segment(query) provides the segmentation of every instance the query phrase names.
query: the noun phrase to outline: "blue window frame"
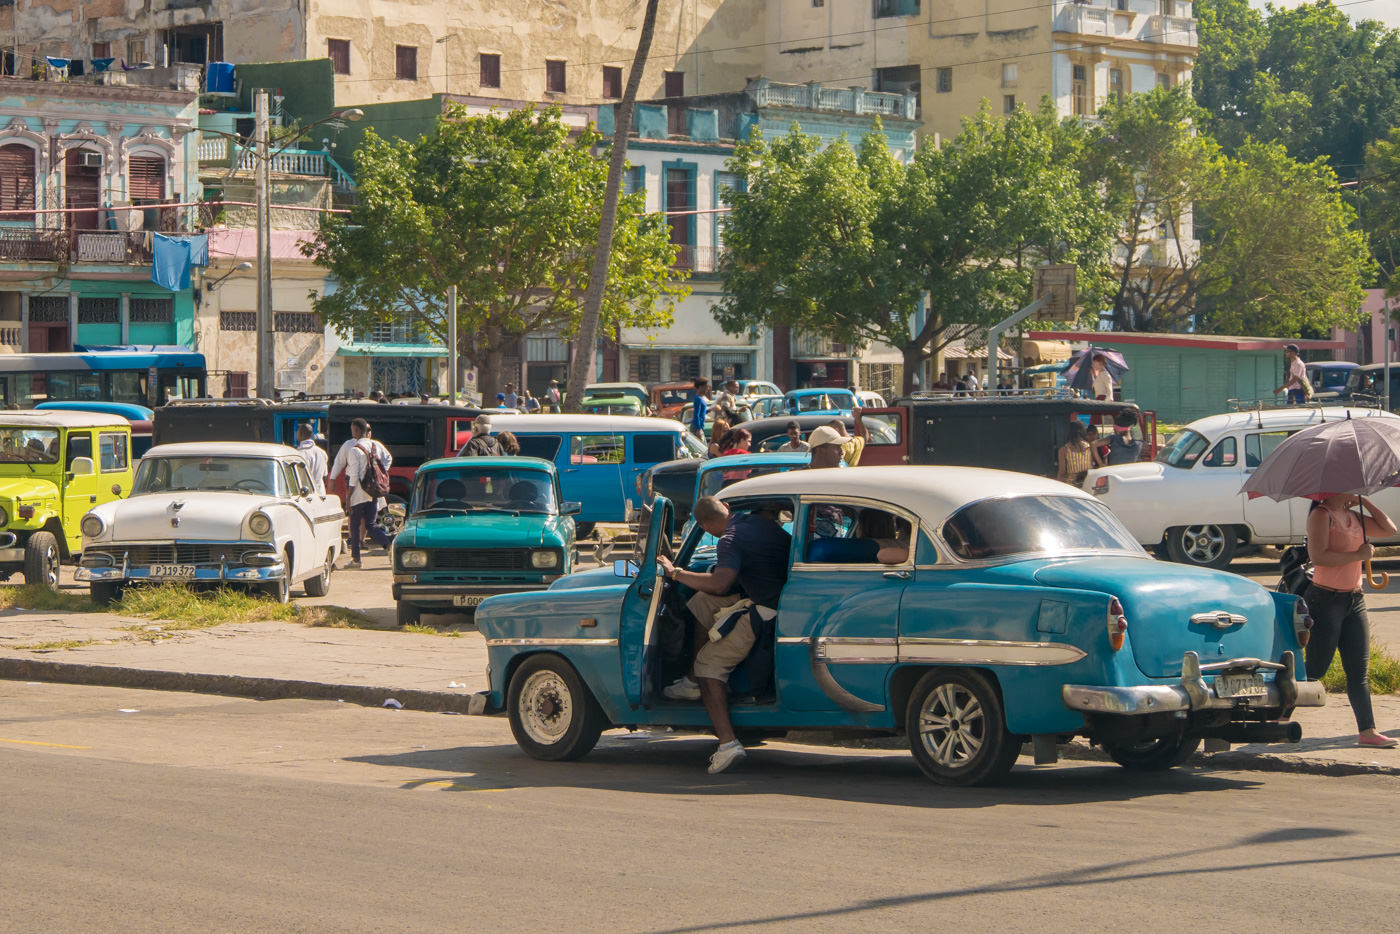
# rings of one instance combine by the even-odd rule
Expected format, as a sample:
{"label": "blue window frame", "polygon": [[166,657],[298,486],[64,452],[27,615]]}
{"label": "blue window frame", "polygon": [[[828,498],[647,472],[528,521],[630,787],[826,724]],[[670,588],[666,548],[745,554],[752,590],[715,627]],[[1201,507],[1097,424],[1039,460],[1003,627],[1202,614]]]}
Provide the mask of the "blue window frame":
{"label": "blue window frame", "polygon": [[673,216],[670,212],[693,212],[698,208],[696,192],[697,163],[679,161],[662,163],[662,210],[667,213],[667,223],[671,230],[671,242],[679,247],[675,265],[684,268],[695,268],[696,228],[696,214],[690,213]]}

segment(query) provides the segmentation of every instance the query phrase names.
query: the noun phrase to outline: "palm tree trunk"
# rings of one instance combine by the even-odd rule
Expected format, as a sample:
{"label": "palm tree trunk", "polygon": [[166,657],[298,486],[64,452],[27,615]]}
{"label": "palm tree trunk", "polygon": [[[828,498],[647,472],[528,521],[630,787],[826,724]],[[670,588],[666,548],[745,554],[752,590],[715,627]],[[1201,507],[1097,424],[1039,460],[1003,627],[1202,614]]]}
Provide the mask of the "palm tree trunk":
{"label": "palm tree trunk", "polygon": [[634,106],[655,30],[659,0],[647,0],[639,41],[622,99],[616,108],[612,149],[597,246],[584,301],[582,320],[574,342],[564,408],[571,413],[580,411],[585,386],[592,380],[602,305],[607,283],[607,273],[616,222],[621,182],[626,161],[626,151]]}

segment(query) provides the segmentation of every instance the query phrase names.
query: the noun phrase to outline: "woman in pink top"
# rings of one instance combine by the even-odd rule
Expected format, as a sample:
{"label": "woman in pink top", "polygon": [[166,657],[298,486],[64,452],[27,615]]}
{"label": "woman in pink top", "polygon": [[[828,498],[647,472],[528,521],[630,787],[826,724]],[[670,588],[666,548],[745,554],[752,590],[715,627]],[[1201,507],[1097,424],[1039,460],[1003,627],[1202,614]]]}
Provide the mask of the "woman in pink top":
{"label": "woman in pink top", "polygon": [[[1309,557],[1314,565],[1313,579],[1303,595],[1315,623],[1306,652],[1307,678],[1318,681],[1326,673],[1335,654],[1340,650],[1348,695],[1358,727],[1358,745],[1372,747],[1394,747],[1400,742],[1376,731],[1370,696],[1368,670],[1370,649],[1369,624],[1362,590],[1362,562],[1371,558],[1374,550],[1367,537],[1388,538],[1397,532],[1393,521],[1365,497],[1339,493],[1313,505],[1307,520],[1307,542]],[[1357,508],[1365,509],[1364,525]]]}

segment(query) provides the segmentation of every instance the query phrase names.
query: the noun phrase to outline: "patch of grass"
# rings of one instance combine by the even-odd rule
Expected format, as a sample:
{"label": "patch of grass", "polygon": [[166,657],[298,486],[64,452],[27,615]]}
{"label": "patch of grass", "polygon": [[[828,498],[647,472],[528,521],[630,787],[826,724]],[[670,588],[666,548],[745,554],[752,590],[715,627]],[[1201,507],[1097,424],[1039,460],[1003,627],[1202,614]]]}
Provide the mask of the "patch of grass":
{"label": "patch of grass", "polygon": [[437,634],[438,630],[432,626],[420,623],[410,624],[401,627],[403,631],[422,634]]}
{"label": "patch of grass", "polygon": [[100,610],[85,595],[81,596],[63,591],[55,592],[42,585],[25,584],[20,586],[8,586],[0,587],[0,609],[19,608],[27,610],[77,612],[96,612]]}
{"label": "patch of grass", "polygon": [[[112,606],[113,612],[163,621],[163,629],[170,630],[207,628],[233,622],[273,621],[277,620],[296,621],[298,608],[291,604],[283,604],[250,595],[244,591],[226,588],[210,591],[193,591],[176,583],[157,586],[131,588],[125,591],[121,600]],[[134,632],[145,627],[127,627]]]}
{"label": "patch of grass", "polygon": [[392,631],[398,628],[394,623],[381,623],[366,615],[357,611],[343,607],[322,605],[322,606],[298,606],[296,621],[306,625],[316,627],[365,629],[384,631]]}
{"label": "patch of grass", "polygon": [[7,647],[15,650],[34,651],[46,651],[75,648],[95,644],[99,640],[62,640],[56,641],[16,645]]}
{"label": "patch of grass", "polygon": [[[1400,660],[1378,647],[1372,645],[1368,670],[1371,694],[1392,694],[1400,692]],[[1337,693],[1344,692],[1346,681],[1341,662],[1340,656],[1334,658],[1331,666],[1322,679],[1322,683],[1328,692]]]}

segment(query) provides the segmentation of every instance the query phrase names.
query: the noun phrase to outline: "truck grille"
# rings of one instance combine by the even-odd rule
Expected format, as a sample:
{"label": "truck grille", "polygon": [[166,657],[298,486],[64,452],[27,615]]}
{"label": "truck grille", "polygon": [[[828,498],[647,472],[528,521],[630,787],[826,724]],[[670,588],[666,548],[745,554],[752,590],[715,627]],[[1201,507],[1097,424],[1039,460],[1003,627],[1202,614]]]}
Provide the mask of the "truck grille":
{"label": "truck grille", "polygon": [[440,549],[429,552],[431,565],[434,569],[481,571],[521,571],[529,568],[529,549],[505,548],[490,549],[480,548],[478,549]]}

